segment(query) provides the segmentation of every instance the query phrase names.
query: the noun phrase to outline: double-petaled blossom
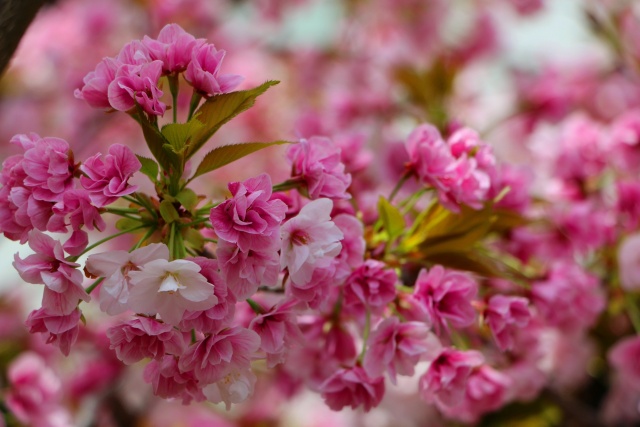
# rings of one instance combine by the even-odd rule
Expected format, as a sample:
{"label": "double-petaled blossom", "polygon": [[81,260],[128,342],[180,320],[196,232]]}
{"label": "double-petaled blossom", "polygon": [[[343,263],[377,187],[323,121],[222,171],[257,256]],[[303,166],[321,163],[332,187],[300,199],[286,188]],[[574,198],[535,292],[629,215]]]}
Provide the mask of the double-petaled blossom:
{"label": "double-petaled blossom", "polygon": [[62,200],[54,205],[52,209],[53,215],[50,219],[47,227],[49,231],[60,232],[66,232],[69,224],[75,232],[83,226],[89,230],[97,229],[100,231],[104,231],[106,224],[102,218],[98,209],[92,202],[90,195],[86,190],[74,189],[64,193]]}
{"label": "double-petaled blossom", "polygon": [[141,169],[141,164],[131,149],[121,144],[114,144],[109,147],[108,154],[104,157],[99,153],[89,158],[82,163],[81,170],[85,174],[79,178],[82,185],[89,193],[92,201],[96,206],[101,207],[105,206],[116,201],[119,197],[133,193],[137,190],[137,186],[133,186],[128,183],[129,178]]}
{"label": "double-petaled blossom", "polygon": [[185,76],[185,80],[191,84],[195,90],[206,96],[211,96],[222,93],[230,92],[244,80],[243,76],[231,74],[220,74],[220,69],[226,52],[223,50],[217,50],[213,44],[202,44],[195,47],[191,52],[191,60],[186,69]]}
{"label": "double-petaled blossom", "polygon": [[346,281],[344,287],[344,301],[345,305],[363,305],[377,309],[381,309],[395,299],[396,294],[396,290],[395,286],[398,279],[397,275],[393,269],[387,269],[385,263],[375,260],[367,260],[359,267],[353,271]]}
{"label": "double-petaled blossom", "polygon": [[614,367],[618,374],[624,381],[634,385],[634,387],[640,390],[640,365],[637,363],[640,358],[640,338],[636,335],[619,340],[610,350],[607,357],[612,367]]}
{"label": "double-petaled blossom", "polygon": [[445,409],[457,406],[463,401],[467,387],[467,381],[472,371],[484,363],[484,356],[479,352],[474,350],[466,351],[461,351],[450,348],[442,351],[431,363],[427,371],[420,379],[420,392],[422,397],[428,402],[434,403],[441,409]]}
{"label": "double-petaled blossom", "polygon": [[10,387],[5,396],[5,401],[12,414],[22,423],[30,425],[45,427],[51,427],[72,426],[69,416],[60,405],[62,386],[60,378],[47,366],[45,361],[37,354],[30,352],[24,352],[10,364],[7,374]]}
{"label": "double-petaled blossom", "polygon": [[415,284],[414,297],[423,307],[428,315],[428,320],[439,334],[442,327],[448,331],[448,324],[454,327],[466,327],[473,323],[476,313],[471,303],[477,292],[477,283],[465,273],[446,269],[438,264],[429,270],[423,269],[420,272]]}
{"label": "double-petaled blossom", "polygon": [[354,409],[362,406],[366,412],[379,404],[384,395],[385,389],[383,377],[371,378],[362,367],[355,366],[348,368],[341,368],[326,380],[320,387],[320,391],[327,405],[334,410],[340,410],[346,406],[349,406]]}
{"label": "double-petaled blossom", "polygon": [[134,65],[124,64],[119,67],[113,80],[108,87],[108,98],[112,107],[117,110],[127,112],[133,110],[138,104],[143,111],[150,115],[163,116],[167,106],[159,100],[164,93],[158,88],[158,83],[162,73],[163,62],[159,61],[152,61],[138,65]]}
{"label": "double-petaled blossom", "polygon": [[163,72],[166,74],[181,72],[185,70],[191,61],[192,51],[197,47],[204,43],[204,39],[196,39],[177,24],[169,24],[162,28],[158,35],[157,39],[153,39],[147,36],[143,38],[142,43],[148,50],[149,55],[152,60],[160,60],[163,64]]}
{"label": "double-petaled blossom", "polygon": [[451,167],[454,161],[449,147],[443,139],[439,131],[433,126],[429,124],[422,124],[412,131],[407,140],[405,146],[409,156],[409,161],[408,166],[424,184],[430,185],[440,190],[446,190],[446,185],[443,178]]}
{"label": "double-petaled blossom", "polygon": [[504,351],[513,349],[514,344],[513,334],[516,328],[521,328],[527,325],[531,317],[528,307],[528,301],[525,297],[520,297],[499,295],[495,295],[490,298],[487,308],[484,313],[484,318],[486,323],[489,327],[499,348]]}
{"label": "double-petaled blossom", "polygon": [[136,318],[109,328],[106,333],[110,341],[110,348],[115,350],[118,358],[124,363],[128,365],[135,363],[145,358],[160,359],[166,354],[170,354],[178,356],[182,354],[186,346],[183,335],[168,324],[159,322],[154,319],[143,317]]}
{"label": "double-petaled blossom", "polygon": [[437,339],[423,322],[400,322],[398,318],[394,316],[386,319],[377,326],[368,339],[368,348],[363,361],[363,366],[370,377],[377,377],[383,375],[385,371],[389,373],[391,380],[395,385],[397,375],[406,375],[410,376],[414,374],[416,364],[421,360],[428,358],[429,354],[439,349],[440,345]]}
{"label": "double-petaled blossom", "polygon": [[333,260],[341,251],[341,241],[344,236],[340,230],[331,220],[330,214],[334,203],[329,199],[318,199],[309,203],[302,208],[297,216],[284,223],[281,228],[282,245],[281,252],[281,268],[287,268],[292,282],[299,285],[304,285],[311,281],[314,270],[330,267]]}
{"label": "double-petaled blossom", "polygon": [[79,332],[79,324],[82,312],[77,308],[69,314],[65,315],[50,314],[45,308],[41,308],[30,313],[26,321],[26,324],[30,333],[41,333],[48,334],[47,343],[52,343],[58,347],[65,356],[69,355],[70,349],[77,339]]}
{"label": "double-petaled blossom", "polygon": [[203,392],[208,401],[215,403],[224,402],[228,411],[231,407],[231,404],[239,403],[243,402],[252,395],[257,378],[249,368],[243,369],[233,369],[226,374],[224,378],[214,383],[208,385],[203,388]]}
{"label": "double-petaled blossom", "polygon": [[123,251],[111,251],[92,255],[88,257],[85,268],[91,275],[105,278],[101,285],[99,298],[100,302],[100,309],[108,314],[113,315],[119,314],[129,309],[128,302],[131,285],[130,272],[138,270],[147,263],[157,259],[169,260],[169,251],[166,245],[159,243],[154,243],[135,250],[131,252]]}
{"label": "double-petaled blossom", "polygon": [[297,324],[294,308],[298,302],[294,299],[288,299],[279,303],[268,311],[264,313],[259,314],[251,320],[248,328],[256,332],[261,339],[260,349],[267,355],[267,363],[270,368],[280,363],[284,362],[287,350],[292,344],[302,342],[303,338],[300,330]]}
{"label": "double-petaled blossom", "polygon": [[120,64],[115,58],[105,58],[97,65],[95,70],[88,73],[83,79],[84,84],[82,89],[75,89],[74,96],[87,102],[91,107],[103,110],[114,110],[109,101],[108,94],[108,88],[110,84],[115,78],[116,72]]}
{"label": "double-petaled blossom", "polygon": [[194,311],[205,310],[214,306],[218,300],[214,293],[214,286],[200,273],[201,267],[197,264],[191,261],[181,259],[170,261],[163,259],[156,259],[145,264],[138,270],[129,272],[131,287],[127,304],[131,310],[142,313],[151,314],[159,314],[164,322],[174,326],[179,324],[186,310]]}
{"label": "double-petaled blossom", "polygon": [[287,157],[292,166],[292,178],[302,180],[306,185],[309,197],[313,200],[320,198],[341,199],[347,199],[352,197],[346,192],[351,183],[351,175],[344,172],[345,166],[341,161],[340,150],[329,138],[315,136],[308,139],[303,139],[297,144],[291,145],[287,150]]}
{"label": "double-petaled blossom", "polygon": [[15,253],[13,264],[22,279],[28,283],[45,285],[42,304],[48,313],[58,315],[67,315],[73,312],[80,300],[89,301],[90,297],[82,286],[83,275],[77,268],[78,264],[70,262],[65,259],[61,243],[49,236],[36,230],[32,230],[29,234],[29,246],[35,253],[22,259]]}
{"label": "double-petaled blossom", "polygon": [[271,200],[272,189],[271,180],[268,174],[263,174],[257,177],[241,182],[230,183],[228,187],[232,197],[211,210],[210,218],[214,229],[219,238],[231,243],[237,244],[241,251],[246,252],[250,250],[257,251],[268,251],[279,245],[279,226],[285,216],[287,207],[283,201],[277,199]]}
{"label": "double-petaled blossom", "polygon": [[202,392],[202,388],[197,379],[192,371],[184,371],[179,369],[177,357],[170,355],[166,355],[158,360],[153,360],[145,366],[143,377],[146,382],[152,385],[153,391],[155,395],[163,398],[181,398],[183,404],[188,404],[194,401],[198,402],[207,399]]}
{"label": "double-petaled blossom", "polygon": [[236,371],[242,371],[250,368],[250,363],[260,345],[260,337],[254,332],[245,328],[235,326],[210,335],[190,346],[180,358],[179,365],[181,372],[193,371],[198,381],[204,384],[211,384],[223,380],[227,374]]}

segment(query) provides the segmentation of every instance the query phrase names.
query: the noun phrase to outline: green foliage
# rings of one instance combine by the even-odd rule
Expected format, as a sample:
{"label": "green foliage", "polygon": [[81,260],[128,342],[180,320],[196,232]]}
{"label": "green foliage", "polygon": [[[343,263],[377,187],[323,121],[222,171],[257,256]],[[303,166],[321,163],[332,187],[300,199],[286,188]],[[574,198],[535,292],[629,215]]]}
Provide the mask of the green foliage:
{"label": "green foliage", "polygon": [[149,158],[138,155],[136,155],[141,164],[141,168],[140,172],[141,172],[150,178],[153,183],[157,182],[158,173],[159,171],[159,167],[157,163],[153,160]]}
{"label": "green foliage", "polygon": [[177,194],[175,198],[179,201],[182,206],[189,211],[193,210],[199,202],[199,198],[194,191],[188,188],[185,188]]}
{"label": "green foliage", "polygon": [[406,227],[406,223],[400,211],[386,199],[384,197],[380,196],[378,203],[378,211],[379,217],[382,222],[383,229],[387,234],[389,241],[391,241],[403,234]]}
{"label": "green foliage", "polygon": [[122,218],[117,221],[115,225],[118,230],[122,231],[129,230],[138,226],[142,225],[140,221],[135,220],[131,218]]}
{"label": "green foliage", "polygon": [[173,204],[173,203],[168,200],[163,200],[160,204],[159,210],[162,217],[167,224],[171,223],[178,220],[180,218],[178,213]]}

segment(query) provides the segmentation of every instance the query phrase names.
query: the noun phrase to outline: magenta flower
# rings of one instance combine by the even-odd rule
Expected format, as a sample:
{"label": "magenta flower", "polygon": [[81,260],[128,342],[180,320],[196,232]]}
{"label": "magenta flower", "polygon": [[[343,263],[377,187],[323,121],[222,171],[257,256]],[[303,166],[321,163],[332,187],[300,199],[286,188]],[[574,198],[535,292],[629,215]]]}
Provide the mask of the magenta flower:
{"label": "magenta flower", "polygon": [[85,267],[87,271],[93,275],[105,278],[100,287],[100,309],[110,315],[120,314],[129,309],[128,302],[131,285],[130,271],[138,271],[143,265],[158,259],[169,260],[169,251],[166,245],[159,243],[153,243],[130,252],[124,251],[110,251],[89,256]]}
{"label": "magenta flower", "polygon": [[91,299],[82,286],[83,275],[76,269],[79,265],[65,260],[64,253],[60,242],[43,233],[33,229],[29,234],[29,247],[37,253],[28,256],[23,260],[15,253],[13,265],[22,279],[28,283],[45,285],[42,304],[49,314],[62,315],[68,315],[74,311],[80,299],[86,302]]}
{"label": "magenta flower", "polygon": [[631,336],[620,340],[610,349],[607,358],[612,367],[618,372],[619,377],[629,384],[633,384],[635,388],[640,389],[640,366],[638,362],[640,359],[640,336]]}
{"label": "magenta flower", "polygon": [[405,146],[410,158],[408,166],[418,177],[420,181],[425,184],[430,185],[440,190],[446,190],[447,186],[443,181],[443,178],[452,166],[455,160],[448,145],[446,144],[437,128],[429,124],[422,124],[412,131],[407,140]]}
{"label": "magenta flower", "polygon": [[477,292],[477,283],[465,273],[445,269],[441,265],[436,265],[429,271],[422,269],[415,283],[414,296],[425,308],[431,323],[439,335],[441,327],[448,331],[448,323],[455,327],[465,327],[471,325],[475,319],[476,314],[471,302]]}
{"label": "magenta flower", "polygon": [[461,351],[452,348],[448,349],[444,349],[432,362],[428,370],[420,379],[420,389],[421,395],[427,402],[434,403],[442,410],[459,405],[463,401],[467,387],[467,381],[473,369],[479,367],[484,361],[484,357],[480,352],[472,350],[468,351]]}
{"label": "magenta flower", "polygon": [[165,113],[166,105],[159,100],[163,93],[157,86],[161,75],[163,65],[161,61],[153,61],[148,63],[144,63],[140,65],[129,65],[125,64],[120,66],[116,73],[115,79],[111,82],[108,88],[108,96],[111,106],[115,109],[121,111],[129,112],[138,104],[147,114],[152,115],[161,116]]}
{"label": "magenta flower", "polygon": [[366,412],[380,403],[385,391],[384,381],[382,377],[370,378],[367,374],[364,369],[358,366],[348,368],[343,368],[337,371],[320,386],[320,391],[327,405],[332,409],[336,411],[340,410],[346,406],[349,406],[354,409],[362,406]]}
{"label": "magenta flower", "polygon": [[293,343],[301,343],[303,340],[302,334],[298,326],[294,307],[299,302],[294,299],[290,299],[280,302],[266,313],[257,315],[249,324],[248,328],[256,332],[261,339],[260,349],[267,355],[267,366],[271,368],[284,361],[288,347]]}
{"label": "magenta flower", "polygon": [[279,245],[279,226],[285,216],[287,207],[280,199],[270,200],[272,192],[271,180],[268,174],[263,174],[257,177],[249,179],[241,183],[235,182],[228,185],[232,197],[211,210],[210,217],[214,230],[220,239],[236,244],[242,252],[255,251],[267,251]]}
{"label": "magenta flower", "polygon": [[203,384],[210,384],[220,381],[229,373],[235,371],[249,369],[251,360],[259,349],[260,343],[260,337],[253,331],[236,326],[221,331],[217,334],[210,335],[190,346],[179,360],[180,371],[193,371],[199,382]]}
{"label": "magenta flower", "polygon": [[220,75],[220,68],[226,52],[223,50],[217,50],[213,44],[202,44],[193,48],[191,52],[191,60],[188,65],[184,76],[186,81],[192,85],[195,90],[208,97],[218,94],[232,91],[239,84],[244,80],[243,76],[231,74],[224,74]]}
{"label": "magenta flower", "polygon": [[302,208],[297,216],[284,223],[281,228],[282,245],[281,254],[281,268],[287,268],[292,282],[299,285],[303,285],[310,282],[315,269],[325,268],[331,265],[334,258],[340,253],[343,234],[340,230],[331,220],[330,214],[334,203],[329,199],[318,199],[309,203]]}
{"label": "magenta flower", "polygon": [[175,398],[181,398],[184,405],[188,404],[193,401],[199,402],[207,399],[202,392],[202,388],[192,371],[183,371],[179,369],[177,357],[170,355],[166,355],[158,360],[153,360],[145,366],[143,377],[146,382],[151,384],[155,395],[166,399]]}
{"label": "magenta flower", "polygon": [[83,79],[84,86],[80,89],[75,89],[74,96],[87,102],[91,107],[108,111],[113,109],[109,101],[108,94],[108,88],[110,84],[115,78],[117,70],[120,64],[113,58],[104,58],[96,67],[95,71],[89,72]]}
{"label": "magenta flower", "polygon": [[504,351],[513,349],[514,343],[513,334],[516,329],[524,327],[528,324],[531,317],[528,307],[528,300],[523,297],[519,297],[499,295],[495,295],[490,298],[487,309],[484,314],[485,322],[489,327],[499,348]]}
{"label": "magenta flower", "polygon": [[363,361],[363,367],[370,377],[377,377],[383,375],[388,370],[392,382],[396,384],[397,375],[413,376],[415,366],[419,361],[428,357],[430,353],[439,348],[439,342],[423,322],[407,322],[401,323],[396,316],[388,318],[381,322],[371,334],[368,341],[368,348]]}
{"label": "magenta flower", "polygon": [[143,38],[142,43],[148,50],[149,55],[152,60],[158,60],[162,61],[164,74],[169,74],[185,71],[191,60],[193,50],[204,43],[204,39],[196,39],[177,24],[167,24],[161,30],[158,35],[157,40],[146,36]]}
{"label": "magenta flower", "polygon": [[359,267],[351,273],[344,285],[344,299],[345,305],[355,305],[360,304],[378,309],[381,309],[395,299],[396,293],[396,285],[398,278],[394,270],[386,268],[386,263],[371,259],[366,261]]}
{"label": "magenta flower", "polygon": [[89,192],[92,202],[100,208],[116,201],[119,197],[133,193],[137,190],[137,186],[132,186],[128,184],[128,179],[141,169],[141,164],[131,149],[121,144],[114,144],[109,147],[109,153],[104,157],[99,153],[87,159],[80,168],[84,172],[85,176],[81,176],[80,181],[83,187]]}
{"label": "magenta flower", "polygon": [[164,259],[156,259],[145,264],[137,271],[129,271],[131,288],[127,304],[131,310],[141,313],[154,314],[159,314],[164,322],[175,326],[179,324],[186,310],[196,311],[209,309],[217,303],[217,298],[214,293],[214,286],[207,281],[199,272],[202,268],[195,263],[187,260],[180,259],[168,262]]}
{"label": "magenta flower", "polygon": [[106,225],[100,214],[99,210],[93,205],[88,192],[84,190],[73,189],[64,193],[62,200],[54,205],[52,209],[54,214],[50,219],[48,225],[48,231],[66,232],[66,219],[68,218],[69,224],[74,231],[80,229],[83,225],[89,230],[97,229],[104,232]]}
{"label": "magenta flower", "polygon": [[110,348],[115,350],[118,358],[127,365],[133,364],[145,358],[162,359],[167,353],[178,356],[182,354],[186,346],[183,335],[171,326],[153,319],[142,317],[138,317],[134,319],[117,325],[108,329],[106,334],[110,341]]}
{"label": "magenta flower", "polygon": [[287,157],[292,166],[292,178],[301,180],[305,182],[309,197],[313,200],[320,198],[347,199],[352,197],[346,192],[351,183],[351,175],[344,172],[345,167],[340,158],[340,149],[335,146],[329,138],[315,136],[308,139],[303,139],[297,144],[291,145],[287,150]]}
{"label": "magenta flower", "polygon": [[65,356],[69,355],[71,347],[77,339],[79,332],[79,323],[81,316],[81,311],[77,308],[69,314],[63,315],[49,314],[45,308],[41,308],[30,313],[26,321],[26,324],[30,333],[43,333],[48,334],[47,343],[56,345]]}

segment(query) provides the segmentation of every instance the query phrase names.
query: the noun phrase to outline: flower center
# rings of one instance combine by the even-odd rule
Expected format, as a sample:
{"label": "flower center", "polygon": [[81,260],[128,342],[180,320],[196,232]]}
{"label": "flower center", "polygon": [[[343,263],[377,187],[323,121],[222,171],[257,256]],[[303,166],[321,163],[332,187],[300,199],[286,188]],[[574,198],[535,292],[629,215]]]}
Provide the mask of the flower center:
{"label": "flower center", "polygon": [[307,245],[310,239],[310,236],[304,231],[299,229],[294,231],[291,235],[291,242],[296,245],[298,246]]}
{"label": "flower center", "polygon": [[170,295],[181,289],[185,288],[185,286],[181,285],[178,279],[175,275],[171,273],[167,273],[164,278],[157,292],[168,292]]}

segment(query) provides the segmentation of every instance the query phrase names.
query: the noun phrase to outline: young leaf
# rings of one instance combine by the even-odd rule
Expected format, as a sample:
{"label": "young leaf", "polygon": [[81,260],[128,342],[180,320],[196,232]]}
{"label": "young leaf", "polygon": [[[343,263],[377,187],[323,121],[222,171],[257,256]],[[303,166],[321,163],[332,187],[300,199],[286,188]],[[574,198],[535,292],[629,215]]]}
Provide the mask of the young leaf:
{"label": "young leaf", "polygon": [[173,168],[178,169],[180,166],[180,161],[176,155],[171,152],[166,150],[163,146],[169,143],[162,133],[150,122],[140,108],[138,106],[138,113],[135,118],[141,126],[145,140],[151,152],[162,168],[168,171]]}
{"label": "young leaf", "polygon": [[191,178],[193,179],[208,172],[212,171],[257,151],[270,146],[286,144],[292,142],[281,140],[263,143],[261,142],[253,142],[225,145],[218,147],[207,153]]}
{"label": "young leaf", "polygon": [[187,123],[173,123],[163,126],[161,131],[162,135],[166,138],[173,149],[172,151],[178,153],[186,147],[184,146],[188,146],[193,135],[204,127],[202,123],[197,120],[192,120]]}
{"label": "young leaf", "polygon": [[192,136],[187,153],[187,159],[197,152],[205,143],[220,127],[239,114],[253,106],[257,97],[265,92],[271,87],[279,83],[279,81],[268,81],[263,84],[255,88],[249,90],[226,93],[214,96],[210,98],[195,112],[194,119],[200,122],[204,126],[192,134]]}
{"label": "young leaf", "polygon": [[402,234],[406,225],[405,221],[400,211],[386,199],[384,197],[380,196],[378,204],[378,208],[379,216],[382,221],[384,229],[387,233],[390,241]]}
{"label": "young leaf", "polygon": [[130,229],[138,226],[142,224],[140,222],[133,219],[127,218],[122,218],[117,221],[115,225],[118,230],[122,231]]}
{"label": "young leaf", "polygon": [[156,183],[158,174],[159,168],[158,164],[153,160],[149,158],[138,155],[136,155],[142,166],[141,167],[140,172],[141,172],[150,178],[153,183]]}
{"label": "young leaf", "polygon": [[163,200],[160,204],[159,210],[162,217],[166,223],[171,223],[179,219],[179,215],[175,208],[171,202],[167,200]]}
{"label": "young leaf", "polygon": [[199,201],[198,197],[194,191],[188,188],[185,188],[176,195],[176,198],[181,204],[186,209],[190,211],[197,205]]}

